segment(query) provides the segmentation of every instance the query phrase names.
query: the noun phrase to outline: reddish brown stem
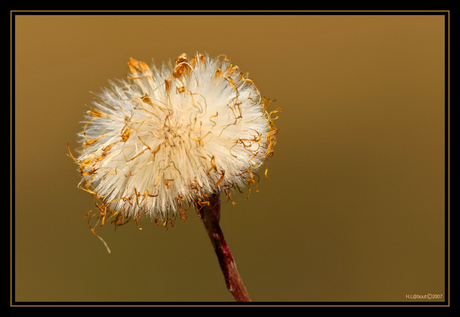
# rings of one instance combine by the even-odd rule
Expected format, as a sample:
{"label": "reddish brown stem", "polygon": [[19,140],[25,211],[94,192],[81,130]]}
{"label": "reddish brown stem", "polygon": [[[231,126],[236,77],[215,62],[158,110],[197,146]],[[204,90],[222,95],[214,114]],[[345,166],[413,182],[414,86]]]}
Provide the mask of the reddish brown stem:
{"label": "reddish brown stem", "polygon": [[223,233],[219,224],[220,220],[220,198],[219,194],[213,194],[209,200],[210,205],[204,205],[197,210],[205,226],[207,232],[210,238],[214,248],[222,271],[225,279],[226,285],[236,301],[241,302],[249,302],[250,300],[247,291],[239,274],[234,259],[226,242]]}

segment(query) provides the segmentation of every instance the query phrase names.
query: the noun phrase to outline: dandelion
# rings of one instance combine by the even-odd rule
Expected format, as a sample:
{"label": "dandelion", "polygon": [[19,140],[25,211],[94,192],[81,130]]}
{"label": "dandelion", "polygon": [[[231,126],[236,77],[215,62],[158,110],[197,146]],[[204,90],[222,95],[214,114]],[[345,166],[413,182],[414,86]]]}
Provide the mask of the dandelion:
{"label": "dandelion", "polygon": [[[102,91],[87,114],[84,129],[79,135],[82,146],[79,157],[70,156],[76,161],[82,178],[78,186],[94,196],[97,210],[94,214],[102,226],[109,221],[117,227],[133,219],[139,228],[138,220],[142,217],[150,217],[156,224],[173,225],[177,218],[186,219],[186,211],[193,206],[204,223],[215,249],[229,289],[237,300],[249,300],[219,225],[220,209],[220,193],[224,194],[235,205],[231,191],[249,187],[249,194],[255,184],[256,190],[260,178],[256,171],[274,151],[277,131],[272,114],[279,112],[279,108],[270,112],[266,109],[271,102],[261,96],[253,81],[226,57],[211,58],[207,55],[197,54],[190,60],[183,54],[172,64],[163,64],[161,69],[151,68],[145,63],[131,58],[128,63],[129,74],[126,80],[111,83],[111,87]],[[89,225],[93,233],[105,243],[94,231],[93,226]]]}

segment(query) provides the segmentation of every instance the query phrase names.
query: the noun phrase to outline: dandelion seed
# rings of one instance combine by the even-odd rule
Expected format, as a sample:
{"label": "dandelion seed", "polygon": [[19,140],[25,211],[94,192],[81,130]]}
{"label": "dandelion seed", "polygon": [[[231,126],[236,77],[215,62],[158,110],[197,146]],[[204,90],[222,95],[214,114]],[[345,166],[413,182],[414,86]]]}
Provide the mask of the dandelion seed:
{"label": "dandelion seed", "polygon": [[79,135],[82,146],[79,157],[70,156],[77,162],[82,177],[79,187],[95,196],[96,206],[103,224],[108,219],[117,226],[134,219],[137,226],[140,217],[146,216],[163,225],[174,222],[177,216],[185,219],[185,211],[193,204],[199,213],[210,206],[210,202],[222,192],[231,200],[231,190],[250,186],[254,181],[255,172],[272,153],[278,131],[270,114],[280,111],[267,112],[267,106],[272,101],[262,98],[254,82],[227,58],[211,58],[207,55],[197,54],[190,60],[182,53],[172,65],[164,65],[160,70],[131,58],[128,62],[129,75],[127,80],[112,82],[110,89],[104,89],[86,115],[84,130]]}

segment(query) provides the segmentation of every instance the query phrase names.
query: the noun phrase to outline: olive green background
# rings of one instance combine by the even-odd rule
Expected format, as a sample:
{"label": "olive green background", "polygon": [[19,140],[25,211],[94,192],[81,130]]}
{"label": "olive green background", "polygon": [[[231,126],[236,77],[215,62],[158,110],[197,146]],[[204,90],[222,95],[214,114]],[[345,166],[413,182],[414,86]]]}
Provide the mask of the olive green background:
{"label": "olive green background", "polygon": [[235,15],[29,16],[19,15],[15,21],[15,185],[14,288],[16,301],[219,301],[232,301],[205,230],[193,209],[188,210],[188,222],[178,221],[173,228],[166,229],[147,220],[140,221],[142,232],[132,222],[115,230],[109,224],[97,230],[113,251],[108,255],[103,245],[90,231],[84,215],[95,206],[91,195],[77,188],[80,177],[76,165],[67,155],[67,142],[72,150],[78,147],[75,134],[82,129],[81,120],[95,94],[112,79],[125,78],[129,57],[159,65],[184,53],[208,52],[211,56],[225,54],[255,81],[262,95],[276,100],[271,109],[283,106],[277,125],[280,129],[275,154],[269,161],[269,181],[262,176],[259,193],[233,194],[238,206],[227,203],[222,204],[221,225],[252,300],[264,302],[279,301],[405,301],[408,294],[444,294],[445,132],[445,50],[444,17],[424,15]]}

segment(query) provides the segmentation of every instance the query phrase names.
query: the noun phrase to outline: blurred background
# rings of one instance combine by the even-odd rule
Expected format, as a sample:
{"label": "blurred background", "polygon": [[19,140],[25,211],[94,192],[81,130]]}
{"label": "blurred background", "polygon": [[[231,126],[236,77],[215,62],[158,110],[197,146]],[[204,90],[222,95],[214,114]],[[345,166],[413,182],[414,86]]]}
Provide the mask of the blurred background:
{"label": "blurred background", "polygon": [[269,161],[269,181],[262,176],[259,193],[232,195],[238,204],[222,203],[221,225],[252,300],[259,302],[406,301],[406,294],[444,294],[444,193],[445,108],[444,91],[444,17],[425,15],[300,15],[292,16],[232,15],[62,16],[16,16],[15,33],[15,237],[15,300],[20,301],[114,301],[176,302],[181,301],[232,301],[204,227],[193,209],[189,209],[187,222],[177,221],[173,228],[166,229],[146,219],[140,222],[141,232],[133,222],[114,230],[109,224],[97,230],[113,251],[109,255],[102,243],[90,231],[84,215],[95,206],[91,195],[77,188],[80,177],[76,165],[67,155],[67,142],[72,150],[78,147],[75,134],[82,129],[81,121],[96,93],[108,84],[109,79],[125,78],[129,57],[158,65],[176,58],[182,53],[206,52],[211,56],[225,54],[254,80],[263,96],[276,100],[270,108],[284,107],[277,125],[280,129],[275,154]]}

